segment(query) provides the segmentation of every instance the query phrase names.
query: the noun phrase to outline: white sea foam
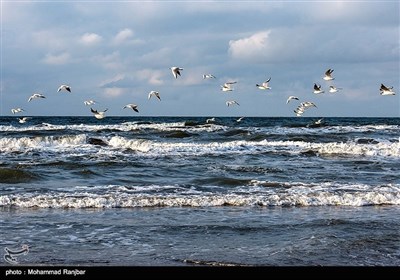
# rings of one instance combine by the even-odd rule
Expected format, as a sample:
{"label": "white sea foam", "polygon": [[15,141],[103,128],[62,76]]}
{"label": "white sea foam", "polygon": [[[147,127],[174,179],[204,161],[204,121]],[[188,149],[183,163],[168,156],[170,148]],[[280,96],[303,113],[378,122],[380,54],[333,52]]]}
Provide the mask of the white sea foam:
{"label": "white sea foam", "polygon": [[210,125],[206,124],[202,125],[190,126],[186,126],[184,122],[158,123],[154,123],[127,122],[120,124],[108,124],[100,125],[88,124],[66,125],[57,125],[45,123],[41,125],[24,126],[4,125],[0,125],[0,132],[18,132],[41,131],[56,131],[71,130],[76,131],[89,132],[105,130],[112,130],[125,132],[129,131],[144,130],[171,131],[177,130],[188,131],[195,131],[199,132],[203,131],[208,132],[222,130],[227,129],[226,126],[214,124]]}
{"label": "white sea foam", "polygon": [[280,188],[273,190],[267,187],[264,191],[260,190],[247,192],[242,190],[225,193],[208,192],[194,193],[182,191],[178,193],[166,193],[160,194],[157,190],[152,193],[135,193],[123,191],[115,187],[106,193],[75,192],[71,193],[33,194],[6,195],[0,196],[0,206],[5,207],[15,206],[25,208],[37,207],[42,208],[112,208],[121,207],[125,208],[138,207],[199,207],[222,206],[358,206],[381,205],[400,205],[400,185],[371,186],[361,185],[337,185],[330,183],[309,185],[293,183],[291,188]]}
{"label": "white sea foam", "polygon": [[[314,143],[299,141],[270,141],[266,140],[258,141],[247,141],[243,140],[233,141],[201,143],[203,142],[162,142],[153,140],[139,139],[131,139],[120,136],[111,136],[110,138],[100,137],[108,146],[101,147],[97,146],[100,154],[111,155],[114,153],[120,153],[128,149],[144,155],[153,156],[176,155],[188,155],[225,154],[229,153],[234,154],[256,154],[262,152],[281,152],[293,154],[298,154],[311,151],[321,156],[328,155],[339,155],[393,157],[395,158],[400,157],[400,141],[396,142],[384,141],[376,143],[370,143],[362,144],[354,142],[340,142]],[[5,137],[0,139],[0,152],[8,152],[32,150],[42,150],[69,151],[73,153],[83,149],[93,148],[94,146],[87,143],[87,134],[80,134],[78,135],[23,137],[17,138]]]}

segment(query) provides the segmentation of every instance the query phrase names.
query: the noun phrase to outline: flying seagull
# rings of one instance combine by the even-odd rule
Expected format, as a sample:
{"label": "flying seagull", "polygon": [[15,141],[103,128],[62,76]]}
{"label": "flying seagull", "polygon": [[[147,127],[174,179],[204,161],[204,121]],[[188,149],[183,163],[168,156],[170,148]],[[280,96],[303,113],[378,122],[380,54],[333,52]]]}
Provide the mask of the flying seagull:
{"label": "flying seagull", "polygon": [[11,111],[13,114],[18,113],[26,110],[22,109],[23,108],[14,108],[12,109],[11,110]]}
{"label": "flying seagull", "polygon": [[129,104],[128,104],[123,107],[123,109],[128,108],[129,108],[135,111],[135,112],[139,112],[137,108],[138,106],[135,104],[131,104],[133,103]]}
{"label": "flying seagull", "polygon": [[393,85],[392,87],[388,87],[383,84],[381,84],[380,90],[380,94],[383,95],[395,95],[395,92],[393,90]]}
{"label": "flying seagull", "polygon": [[240,105],[237,101],[233,100],[231,101],[227,101],[226,104],[228,107],[232,105]]}
{"label": "flying seagull", "polygon": [[39,98],[47,98],[45,96],[39,93],[35,93],[29,97],[28,101],[29,103],[32,99]]}
{"label": "flying seagull", "polygon": [[216,78],[214,75],[210,74],[203,74],[203,79],[209,79]]}
{"label": "flying seagull", "polygon": [[286,102],[287,104],[292,100],[299,100],[299,98],[295,96],[289,96]]}
{"label": "flying seagull", "polygon": [[314,83],[314,91],[312,91],[316,94],[320,94],[325,92],[324,91],[321,87],[321,85],[316,85],[318,84]]}
{"label": "flying seagull", "polygon": [[335,70],[331,69],[328,69],[325,73],[324,77],[322,78],[326,81],[334,80],[333,76],[332,78],[332,72]]}
{"label": "flying seagull", "polygon": [[71,92],[71,90],[70,86],[64,84],[60,86],[57,91],[60,92],[61,90],[65,90],[69,92]]}
{"label": "flying seagull", "polygon": [[207,119],[206,118],[206,123],[215,122],[215,117]]}
{"label": "flying seagull", "polygon": [[242,121],[244,117],[241,117],[237,119],[236,122],[241,122]]}
{"label": "flying seagull", "polygon": [[338,88],[332,85],[330,85],[329,90],[330,93],[335,93],[342,89],[343,88]]}
{"label": "flying seagull", "polygon": [[28,117],[21,117],[23,118],[19,118],[18,117],[19,123],[26,123],[27,120],[31,118]]}
{"label": "flying seagull", "polygon": [[259,89],[266,90],[271,89],[271,87],[269,87],[269,83],[271,79],[271,76],[270,78],[261,84],[262,85],[256,84],[256,85]]}
{"label": "flying seagull", "polygon": [[229,91],[233,91],[233,89],[231,85],[236,83],[236,81],[232,81],[234,82],[227,82],[223,85],[221,86],[221,90],[225,92]]}
{"label": "flying seagull", "polygon": [[85,103],[84,104],[87,106],[96,104],[96,101],[92,100],[87,100],[83,102]]}
{"label": "flying seagull", "polygon": [[105,116],[105,112],[109,109],[105,109],[104,111],[98,111],[91,108],[91,111],[97,119],[103,119]]}
{"label": "flying seagull", "polygon": [[180,71],[184,69],[183,68],[177,67],[170,67],[171,70],[173,75],[175,78],[176,80],[179,74],[179,76],[181,75]]}
{"label": "flying seagull", "polygon": [[148,99],[149,99],[153,96],[154,96],[160,100],[161,100],[159,92],[155,91],[150,91],[148,95]]}

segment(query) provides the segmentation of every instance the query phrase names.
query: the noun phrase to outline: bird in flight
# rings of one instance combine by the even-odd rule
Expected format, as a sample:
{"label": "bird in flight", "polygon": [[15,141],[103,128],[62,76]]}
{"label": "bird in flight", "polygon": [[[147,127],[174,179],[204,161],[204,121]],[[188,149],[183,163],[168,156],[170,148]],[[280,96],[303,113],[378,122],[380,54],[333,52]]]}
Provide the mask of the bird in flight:
{"label": "bird in flight", "polygon": [[29,97],[28,101],[29,103],[32,99],[39,98],[46,98],[45,96],[39,93],[35,93],[33,94]]}
{"label": "bird in flight", "polygon": [[96,101],[92,100],[87,100],[83,102],[85,103],[84,104],[87,106],[96,104]]}
{"label": "bird in flight", "polygon": [[271,89],[271,86],[270,88],[269,83],[271,79],[271,76],[269,79],[264,82],[260,85],[261,84],[256,84],[256,85],[259,89],[266,90]]}
{"label": "bird in flight", "polygon": [[299,100],[299,98],[295,96],[289,96],[287,100],[286,101],[287,105],[291,100]]}
{"label": "bird in flight", "polygon": [[214,75],[210,74],[203,74],[203,79],[209,79],[216,78]]}
{"label": "bird in flight", "polygon": [[329,90],[330,93],[335,93],[342,89],[343,88],[338,88],[332,85],[330,85]]}
{"label": "bird in flight", "polygon": [[393,85],[392,87],[388,87],[383,84],[381,84],[380,90],[380,94],[383,95],[395,95],[395,92],[393,90]]}
{"label": "bird in flight", "polygon": [[135,104],[131,104],[133,103],[129,104],[128,104],[123,107],[123,109],[128,108],[129,108],[135,111],[135,112],[139,112],[137,108],[138,106]]}
{"label": "bird in flight", "polygon": [[57,91],[60,92],[61,90],[65,90],[69,92],[71,92],[71,87],[67,85],[64,84],[60,86]]}
{"label": "bird in flight", "polygon": [[331,69],[328,69],[325,73],[324,77],[322,78],[326,81],[334,80],[333,76],[332,78],[332,72],[335,70]]}
{"label": "bird in flight", "polygon": [[233,91],[232,84],[234,84],[237,82],[235,81],[231,82],[227,82],[223,85],[221,85],[221,90],[225,92],[229,91]]}
{"label": "bird in flight", "polygon": [[316,85],[318,84],[314,83],[314,91],[312,91],[316,94],[320,94],[325,92],[324,91],[321,87],[321,85]]}
{"label": "bird in flight", "polygon": [[176,80],[177,78],[177,77],[181,75],[180,71],[184,70],[182,69],[184,68],[176,67],[170,67],[171,70],[173,75],[175,78]]}
{"label": "bird in flight", "polygon": [[104,111],[98,111],[91,108],[91,111],[97,119],[103,119],[105,116],[105,112],[109,109],[105,109]]}
{"label": "bird in flight", "polygon": [[159,92],[155,91],[150,91],[148,95],[148,99],[149,99],[153,96],[154,96],[160,100],[161,101],[160,95]]}
{"label": "bird in flight", "polygon": [[228,107],[234,105],[240,105],[237,101],[233,100],[229,101],[227,101],[226,104]]}
{"label": "bird in flight", "polygon": [[21,117],[23,118],[19,118],[18,117],[19,123],[26,123],[27,120],[31,118],[28,117]]}
{"label": "bird in flight", "polygon": [[24,109],[20,108],[14,108],[12,109],[11,110],[11,111],[13,114],[23,112],[21,111],[26,111]]}

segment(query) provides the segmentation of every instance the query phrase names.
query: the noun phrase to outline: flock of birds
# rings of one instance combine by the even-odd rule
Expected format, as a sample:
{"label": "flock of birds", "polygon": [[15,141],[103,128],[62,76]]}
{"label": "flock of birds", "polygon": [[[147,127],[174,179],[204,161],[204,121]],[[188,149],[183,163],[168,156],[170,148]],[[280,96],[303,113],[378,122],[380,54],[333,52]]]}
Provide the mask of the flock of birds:
{"label": "flock of birds", "polygon": [[[293,112],[298,116],[302,116],[306,110],[313,107],[317,108],[316,104],[310,101],[302,101]],[[388,87],[381,83],[380,90],[380,95],[395,95],[395,91],[393,90],[393,86]],[[221,91],[226,92],[230,92],[234,90],[233,85],[237,83],[236,81],[229,81],[221,85]],[[90,110],[96,119],[103,119],[108,109],[101,111],[94,109],[90,106]],[[256,87],[261,90],[269,90],[271,89],[270,85],[271,77],[267,79],[267,80],[260,84],[256,84]],[[327,69],[322,79],[326,81],[332,81],[336,79],[332,75],[334,69]],[[170,68],[174,78],[177,79],[181,74],[184,69],[183,68],[174,66]],[[28,103],[35,99],[43,99],[47,97],[40,93],[33,93],[28,99]],[[156,98],[161,101],[160,93],[157,91],[150,91],[148,94],[148,99]],[[313,93],[317,94],[321,94],[325,92],[320,84],[314,83],[314,89]],[[124,105],[123,109],[128,108],[138,113],[139,113],[138,105],[132,103]],[[64,91],[71,93],[71,86],[64,84],[58,88],[57,92]],[[239,106],[240,104],[235,100],[226,100],[226,106]],[[329,93],[336,93],[342,89],[330,84],[329,89]],[[291,95],[286,99],[286,104],[288,104],[293,100],[300,100],[298,96]],[[96,100],[85,100],[83,105],[89,106],[97,104]],[[14,114],[24,112],[25,110],[19,107],[17,108],[12,108],[11,111]],[[216,77],[212,74],[204,74],[202,79],[216,79]],[[23,118],[18,118],[20,123],[25,123],[30,117],[21,117]],[[214,119],[208,119],[207,122],[212,122]],[[239,122],[244,118],[242,117],[237,120]]]}

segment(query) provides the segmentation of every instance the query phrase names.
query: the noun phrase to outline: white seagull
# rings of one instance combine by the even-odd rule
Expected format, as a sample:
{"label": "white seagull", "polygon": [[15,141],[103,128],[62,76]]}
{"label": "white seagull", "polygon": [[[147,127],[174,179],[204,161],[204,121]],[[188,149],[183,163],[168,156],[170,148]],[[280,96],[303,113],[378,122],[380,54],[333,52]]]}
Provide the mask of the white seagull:
{"label": "white seagull", "polygon": [[13,114],[23,112],[21,111],[26,111],[24,109],[20,108],[14,108],[12,109],[11,110],[11,111]]}
{"label": "white seagull", "polygon": [[32,99],[37,98],[47,98],[45,96],[39,93],[35,93],[29,97],[28,101],[29,103]]}
{"label": "white seagull", "polygon": [[237,119],[236,122],[241,122],[242,121],[244,117],[241,117]]}
{"label": "white seagull", "polygon": [[227,101],[226,104],[228,107],[232,105],[240,105],[237,101],[233,100],[229,101]]}
{"label": "white seagull", "polygon": [[271,87],[269,87],[269,83],[271,79],[271,76],[270,78],[261,84],[262,85],[256,84],[256,85],[259,89],[266,90],[271,89]]}
{"label": "white seagull", "polygon": [[314,91],[312,91],[316,94],[320,94],[325,92],[324,91],[321,87],[321,85],[316,85],[318,84],[314,83]]}
{"label": "white seagull", "polygon": [[184,69],[183,68],[177,67],[170,67],[171,70],[173,75],[175,78],[176,80],[179,74],[179,76],[181,75],[180,71]]}
{"label": "white seagull", "polygon": [[138,106],[135,104],[131,104],[133,103],[129,104],[128,104],[123,107],[123,109],[128,108],[129,108],[135,111],[135,112],[139,112],[137,108]]}
{"label": "white seagull", "polygon": [[224,91],[222,92],[233,91],[233,89],[231,85],[236,83],[236,81],[232,81],[234,82],[227,82],[223,85],[221,85],[221,90]]}
{"label": "white seagull", "polygon": [[380,90],[380,94],[383,95],[395,95],[395,92],[393,90],[393,85],[392,87],[388,87],[383,84],[381,84]]}
{"label": "white seagull", "polygon": [[87,106],[96,104],[96,101],[92,100],[87,100],[83,102],[85,103],[84,104]]}
{"label": "white seagull", "polygon": [[149,99],[153,96],[154,96],[160,100],[161,100],[159,92],[155,91],[150,91],[148,95],[148,99]]}
{"label": "white seagull", "polygon": [[319,125],[323,123],[323,118],[319,119],[313,123],[316,125]]}
{"label": "white seagull", "polygon": [[28,117],[21,117],[23,118],[19,118],[18,117],[19,123],[26,123],[27,120],[31,118]]}
{"label": "white seagull", "polygon": [[203,74],[203,79],[209,79],[216,78],[214,75],[210,74]]}
{"label": "white seagull", "polygon": [[105,109],[104,111],[98,111],[91,108],[91,111],[97,119],[103,119],[105,116],[105,112],[109,109]]}
{"label": "white seagull", "polygon": [[295,96],[289,96],[286,102],[287,104],[292,100],[299,100],[299,98]]}
{"label": "white seagull", "polygon": [[206,120],[206,123],[215,122],[215,117],[211,118],[210,118]]}
{"label": "white seagull", "polygon": [[328,69],[325,73],[324,77],[322,78],[326,81],[334,80],[333,76],[332,78],[332,72],[335,70],[331,69]]}
{"label": "white seagull", "polygon": [[343,88],[338,88],[332,85],[330,85],[329,90],[330,93],[335,93],[342,89]]}
{"label": "white seagull", "polygon": [[71,90],[70,86],[64,84],[60,86],[57,91],[60,92],[61,90],[65,90],[69,92],[71,92]]}

